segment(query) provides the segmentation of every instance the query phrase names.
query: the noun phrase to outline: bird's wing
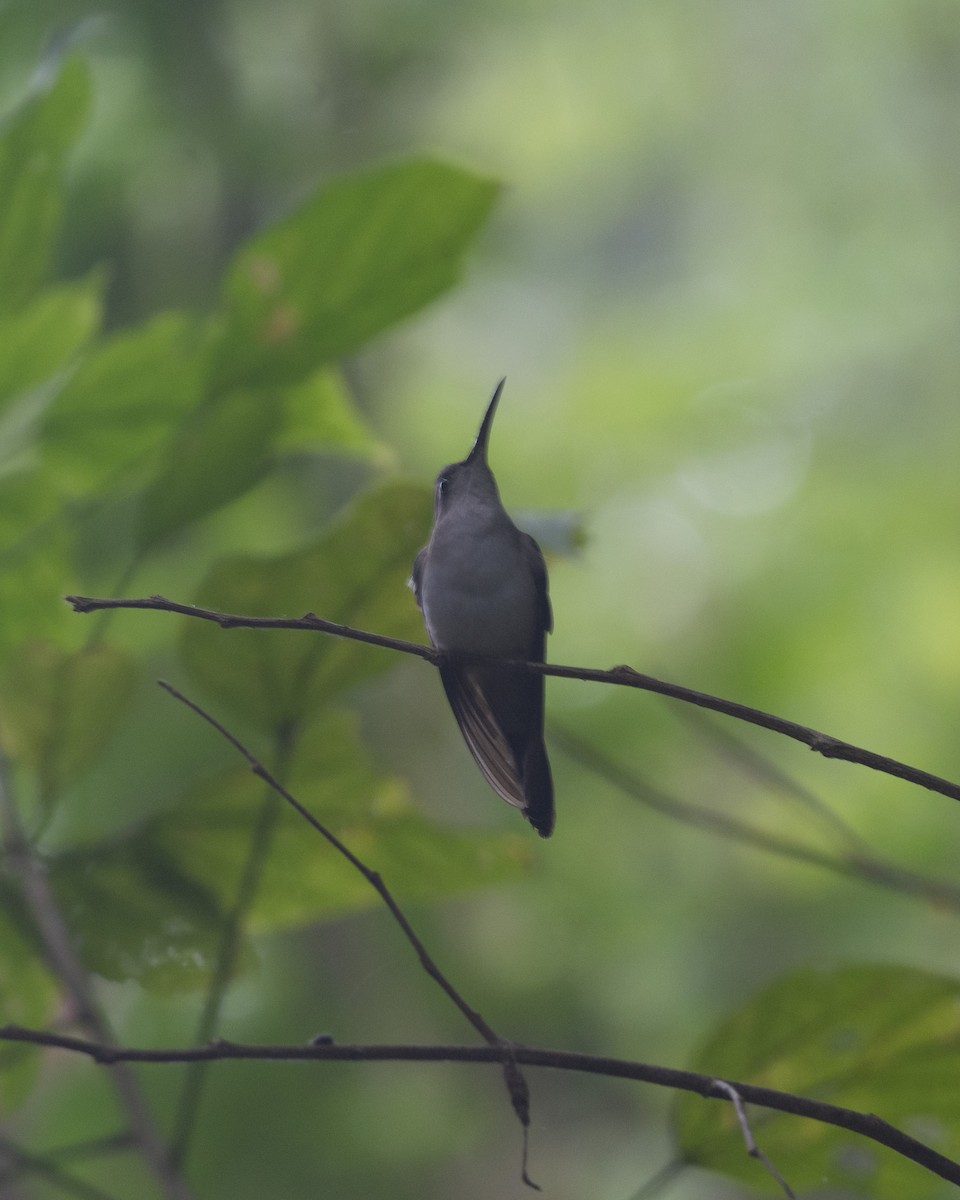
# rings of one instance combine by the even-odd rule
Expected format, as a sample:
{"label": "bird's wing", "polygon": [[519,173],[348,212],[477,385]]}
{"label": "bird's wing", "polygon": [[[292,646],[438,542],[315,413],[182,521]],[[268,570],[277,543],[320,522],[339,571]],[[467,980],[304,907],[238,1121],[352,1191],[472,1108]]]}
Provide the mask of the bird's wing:
{"label": "bird's wing", "polygon": [[[490,785],[505,801],[519,809],[542,837],[550,837],[554,823],[553,790],[549,766],[542,738],[543,678],[502,669],[446,665],[439,668],[446,694],[463,736],[478,766]],[[532,716],[536,736],[530,737],[529,724]]]}
{"label": "bird's wing", "polygon": [[523,784],[511,747],[496,719],[481,684],[479,671],[449,665],[440,667],[440,676],[449,702],[463,736],[477,764],[490,785],[508,803],[523,810],[526,806]]}

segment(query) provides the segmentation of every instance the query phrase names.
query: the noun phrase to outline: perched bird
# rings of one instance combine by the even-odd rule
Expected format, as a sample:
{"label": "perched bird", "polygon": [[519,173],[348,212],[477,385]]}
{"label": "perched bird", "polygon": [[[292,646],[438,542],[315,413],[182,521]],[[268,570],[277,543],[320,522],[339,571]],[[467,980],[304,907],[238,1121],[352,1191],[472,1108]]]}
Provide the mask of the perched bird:
{"label": "perched bird", "polygon": [[498,488],[487,461],[488,436],[505,381],[501,380],[493,393],[469,457],[442,469],[436,481],[434,523],[429,543],[417,554],[410,582],[434,647],[452,656],[438,668],[446,695],[471,753],[490,785],[504,800],[518,808],[542,837],[549,837],[554,827],[553,785],[544,742],[544,676],[493,665],[458,664],[456,654],[542,662],[552,619],[545,562],[537,542],[514,525],[501,503]]}

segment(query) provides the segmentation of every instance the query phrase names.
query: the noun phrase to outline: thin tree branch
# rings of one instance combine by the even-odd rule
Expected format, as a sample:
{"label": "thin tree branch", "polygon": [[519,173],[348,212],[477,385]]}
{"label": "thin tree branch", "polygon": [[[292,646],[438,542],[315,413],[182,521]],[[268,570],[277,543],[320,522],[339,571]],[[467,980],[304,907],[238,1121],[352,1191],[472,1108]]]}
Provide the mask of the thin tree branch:
{"label": "thin tree branch", "polygon": [[899,867],[867,852],[846,851],[831,853],[763,829],[720,812],[669,795],[636,773],[621,766],[596,748],[555,723],[551,723],[549,729],[552,742],[582,767],[634,799],[666,817],[724,838],[794,861],[823,868],[839,875],[864,881],[901,894],[915,897],[939,906],[960,912],[960,886]]}
{"label": "thin tree branch", "polygon": [[[15,801],[10,791],[6,761],[0,755],[0,819],[7,858],[11,871],[20,882],[24,898],[41,937],[49,964],[68,992],[76,1009],[78,1023],[97,1039],[107,1044],[112,1038],[108,1023],[99,1008],[85,970],[73,947],[68,927],[59,908],[47,875],[33,853],[21,824]],[[111,1076],[126,1116],[134,1132],[138,1148],[167,1200],[191,1200],[185,1183],[171,1167],[167,1154],[135,1075],[125,1065]]]}
{"label": "thin tree branch", "polygon": [[764,1152],[758,1146],[751,1130],[742,1099],[736,1088],[724,1080],[715,1080],[715,1088],[730,1098],[744,1141],[748,1155],[761,1163],[781,1188],[788,1200],[797,1200],[794,1192]]}
{"label": "thin tree branch", "polygon": [[[516,1064],[625,1079],[697,1094],[705,1098],[730,1100],[729,1089],[733,1088],[744,1103],[811,1119],[853,1132],[883,1145],[947,1181],[960,1185],[960,1164],[870,1112],[866,1113],[791,1093],[689,1071],[627,1060],[512,1044],[511,1049]],[[206,1046],[187,1048],[122,1048],[85,1039],[11,1025],[0,1027],[0,1040],[27,1042],[85,1055],[100,1064],[114,1064],[119,1062],[172,1063],[222,1060],[376,1062],[390,1061],[482,1063],[502,1065],[502,1046],[358,1044],[256,1045],[217,1041]]]}
{"label": "thin tree branch", "polygon": [[512,1043],[500,1037],[477,1011],[473,1009],[435,963],[380,875],[366,866],[342,841],[307,809],[267,770],[244,744],[215,718],[169,683],[161,680],[159,684],[162,688],[209,724],[242,755],[255,775],[262,780],[289,804],[342,856],[356,869],[378,894],[416,954],[424,970],[438,985],[485,1041],[497,1050],[510,1100],[523,1130],[523,1156],[522,1177],[525,1184],[535,1190],[541,1190],[527,1175],[528,1126],[530,1122],[528,1086],[515,1061]]}
{"label": "thin tree branch", "polygon": [[[801,742],[825,757],[851,762],[893,776],[956,800],[960,800],[960,784],[765,711],[645,675],[625,665],[603,670],[549,664],[495,659],[494,663],[514,670],[521,669],[546,676],[612,684],[649,691],[730,716]],[[136,599],[93,598],[72,595],[65,598],[78,613],[87,613],[109,608],[146,609],[177,613],[217,624],[223,628],[270,628],[321,632],[414,655],[438,666],[446,657],[443,653],[425,645],[375,634],[323,619],[310,612],[299,618],[245,617],[178,603],[159,596]],[[465,661],[484,662],[482,656],[463,656]]]}

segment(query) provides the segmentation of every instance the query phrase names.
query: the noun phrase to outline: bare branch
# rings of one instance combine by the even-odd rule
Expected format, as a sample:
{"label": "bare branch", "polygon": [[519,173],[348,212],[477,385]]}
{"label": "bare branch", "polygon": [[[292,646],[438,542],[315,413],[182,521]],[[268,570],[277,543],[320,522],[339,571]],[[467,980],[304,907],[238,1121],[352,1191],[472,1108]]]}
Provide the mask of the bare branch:
{"label": "bare branch", "polygon": [[299,618],[242,616],[175,602],[159,595],[136,599],[95,598],[70,595],[63,597],[77,613],[87,613],[109,609],[138,609],[162,611],[188,616],[214,623],[223,628],[283,629],[320,632],[418,656],[436,664],[443,658],[441,653],[428,646],[372,633],[321,618],[313,613],[308,613]]}
{"label": "bare branch", "polygon": [[716,1090],[728,1096],[731,1101],[744,1140],[748,1155],[760,1162],[779,1185],[789,1200],[796,1200],[795,1194],[782,1176],[756,1142],[749,1124],[744,1105],[739,1093],[731,1084],[717,1079],[714,1084]]}
{"label": "bare branch", "polygon": [[371,870],[331,831],[325,826],[289,792],[259,761],[250,750],[215,718],[169,683],[161,680],[161,687],[208,723],[219,733],[245,758],[254,774],[270,786],[340,854],[357,870],[378,893],[418,956],[424,969],[445,992],[479,1034],[491,1045],[505,1044],[480,1015],[472,1009],[435,964],[379,874]]}
{"label": "bare branch", "polygon": [[446,994],[485,1041],[497,1049],[512,1106],[524,1131],[522,1178],[529,1187],[540,1190],[528,1177],[526,1168],[527,1146],[526,1132],[529,1126],[529,1088],[517,1065],[513,1052],[513,1044],[499,1036],[478,1012],[472,1008],[435,963],[380,875],[366,866],[342,841],[307,809],[268,771],[242,742],[209,713],[170,684],[161,680],[160,686],[210,725],[244,757],[255,775],[262,780],[289,804],[343,857],[356,869],[378,894],[418,957],[422,967]]}
{"label": "bare branch", "polygon": [[[729,1089],[734,1089],[744,1103],[818,1121],[853,1132],[885,1146],[949,1182],[960,1185],[960,1164],[873,1114],[865,1113],[795,1094],[736,1081],[724,1081],[695,1072],[639,1062],[513,1044],[510,1051],[518,1065],[620,1078],[693,1093],[708,1098],[730,1100]],[[252,1045],[220,1041],[194,1048],[121,1048],[67,1035],[8,1025],[0,1027],[0,1041],[25,1042],[86,1055],[101,1065],[121,1062],[170,1063],[225,1060],[374,1062],[389,1061],[483,1063],[502,1066],[503,1051],[501,1046],[402,1045],[389,1044],[341,1045],[326,1041],[305,1045]]]}
{"label": "bare branch", "polygon": [[[851,762],[893,776],[956,800],[960,800],[960,784],[762,710],[655,678],[623,665],[606,670],[497,659],[491,662],[513,670],[521,669],[551,677],[568,678],[631,687],[656,693],[702,708],[718,712],[772,731],[802,743],[825,757]],[[214,623],[224,628],[270,628],[321,632],[417,656],[437,666],[445,658],[442,653],[425,645],[379,635],[322,619],[311,612],[299,618],[247,617],[181,604],[159,596],[136,599],[93,598],[72,595],[65,598],[77,612],[84,613],[116,608],[157,610],[180,614]],[[464,661],[485,662],[482,656],[463,656]]]}

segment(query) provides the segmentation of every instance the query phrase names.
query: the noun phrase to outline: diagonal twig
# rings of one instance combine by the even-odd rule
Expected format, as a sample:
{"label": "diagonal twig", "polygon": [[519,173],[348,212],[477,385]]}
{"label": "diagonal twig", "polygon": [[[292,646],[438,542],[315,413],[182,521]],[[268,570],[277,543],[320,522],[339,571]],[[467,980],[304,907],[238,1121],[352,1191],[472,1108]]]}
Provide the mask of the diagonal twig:
{"label": "diagonal twig", "polygon": [[734,1086],[723,1080],[714,1080],[714,1089],[727,1096],[732,1103],[737,1121],[749,1156],[760,1162],[781,1188],[788,1200],[796,1200],[796,1195],[765,1153],[758,1146],[752,1132],[741,1096]]}
{"label": "diagonal twig", "polygon": [[435,962],[378,872],[372,870],[287,790],[236,736],[214,717],[168,682],[159,680],[160,687],[204,720],[237,750],[247,762],[252,772],[280,796],[356,869],[377,893],[415,952],[424,970],[438,985],[485,1041],[497,1050],[510,1100],[523,1130],[523,1182],[534,1189],[541,1190],[527,1175],[528,1130],[530,1121],[528,1085],[516,1062],[513,1044],[499,1036],[486,1021],[466,1000],[448,979]]}

